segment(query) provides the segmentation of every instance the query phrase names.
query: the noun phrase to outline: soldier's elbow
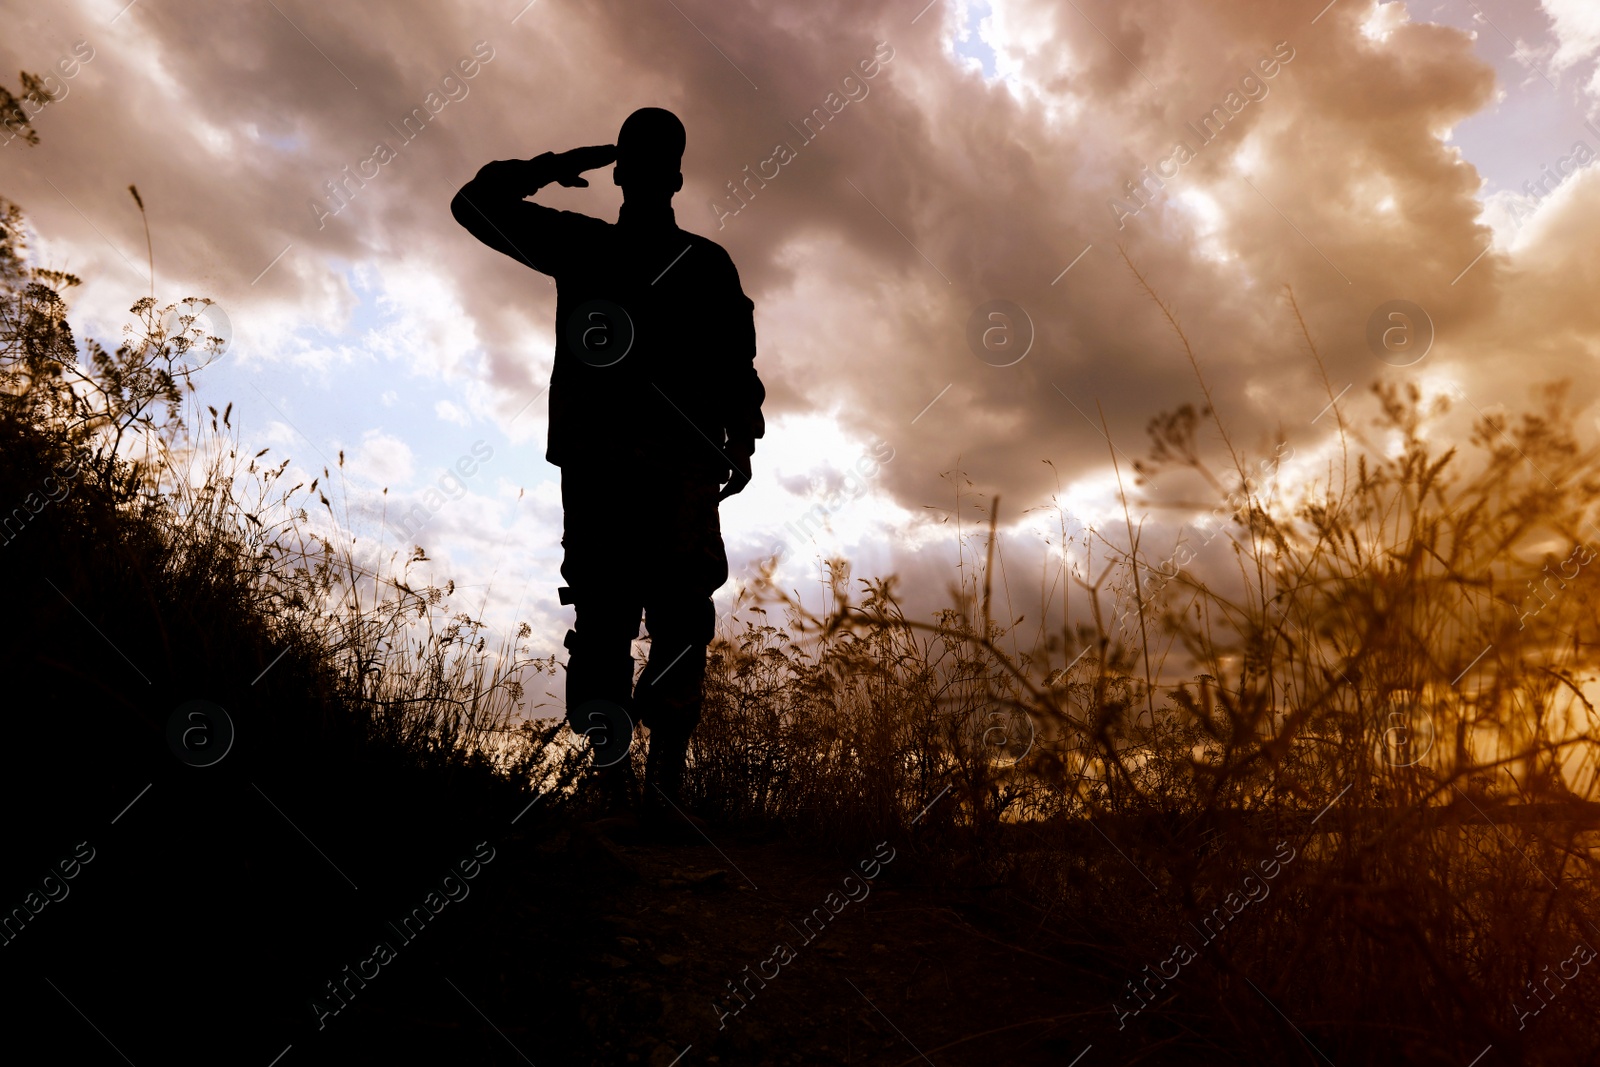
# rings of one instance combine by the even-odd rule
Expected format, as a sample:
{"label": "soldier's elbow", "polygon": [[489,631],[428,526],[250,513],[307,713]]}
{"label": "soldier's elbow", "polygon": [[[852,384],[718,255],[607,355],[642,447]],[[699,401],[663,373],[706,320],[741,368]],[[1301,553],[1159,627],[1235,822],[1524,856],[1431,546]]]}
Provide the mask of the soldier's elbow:
{"label": "soldier's elbow", "polygon": [[463,189],[452,201],[450,205],[452,216],[459,225],[481,241],[489,244],[492,238],[491,225],[483,210],[470,200]]}

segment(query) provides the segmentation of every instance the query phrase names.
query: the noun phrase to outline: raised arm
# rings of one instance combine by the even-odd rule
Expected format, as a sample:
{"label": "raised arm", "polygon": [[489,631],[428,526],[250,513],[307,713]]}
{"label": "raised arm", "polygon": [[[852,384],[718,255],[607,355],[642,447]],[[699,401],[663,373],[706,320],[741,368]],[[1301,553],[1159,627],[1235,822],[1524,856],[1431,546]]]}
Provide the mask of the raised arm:
{"label": "raised arm", "polygon": [[484,165],[473,179],[460,189],[451,202],[453,218],[483,243],[533,269],[552,275],[561,270],[582,241],[582,228],[593,220],[578,213],[560,211],[524,200],[548,184],[557,183],[569,187],[588,187],[581,173],[616,161],[615,145],[582,147],[558,154],[548,152],[527,160],[497,160]]}

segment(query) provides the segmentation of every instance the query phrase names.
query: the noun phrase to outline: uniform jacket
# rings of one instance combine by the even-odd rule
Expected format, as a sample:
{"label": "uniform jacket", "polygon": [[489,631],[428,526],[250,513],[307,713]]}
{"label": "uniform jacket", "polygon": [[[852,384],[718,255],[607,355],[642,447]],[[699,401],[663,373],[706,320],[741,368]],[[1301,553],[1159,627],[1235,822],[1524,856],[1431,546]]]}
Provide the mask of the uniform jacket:
{"label": "uniform jacket", "polygon": [[727,252],[716,241],[678,229],[670,206],[653,214],[625,202],[615,224],[579,213],[558,210],[523,199],[558,177],[551,153],[513,165],[489,164],[451,202],[454,217],[485,244],[554,279],[557,287],[555,358],[549,390],[550,415],[546,459],[559,467],[620,464],[653,476],[687,475],[722,481],[729,475],[726,441],[754,441],[765,433],[761,406],[766,393],[754,366],[753,302],[742,292],[737,271]]}

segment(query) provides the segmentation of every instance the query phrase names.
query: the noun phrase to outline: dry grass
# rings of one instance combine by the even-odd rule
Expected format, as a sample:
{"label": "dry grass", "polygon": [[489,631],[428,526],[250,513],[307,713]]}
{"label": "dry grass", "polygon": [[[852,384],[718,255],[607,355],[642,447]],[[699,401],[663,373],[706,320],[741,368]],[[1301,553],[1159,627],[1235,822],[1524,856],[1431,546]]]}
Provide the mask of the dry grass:
{"label": "dry grass", "polygon": [[[428,558],[420,547],[388,552],[350,535],[327,494],[329,481],[342,478],[344,456],[308,483],[284,484],[291,460],[242,454],[229,409],[183,422],[194,376],[221,353],[222,340],[204,335],[201,298],[163,306],[146,296],[135,302],[124,342],[112,353],[91,339],[79,350],[61,293],[79,282],[70,275],[27,267],[20,211],[0,203],[0,415],[8,448],[7,500],[62,496],[14,515],[7,555],[14,565],[28,556],[45,575],[74,574],[79,588],[61,594],[93,620],[111,616],[106,637],[125,659],[188,681],[221,665],[294,695],[314,730],[386,749],[417,764],[470,763],[510,779],[569,784],[577,773],[576,753],[545,751],[556,727],[523,716],[525,680],[554,673],[555,661],[528,656],[526,625],[491,646],[484,621],[450,607],[455,589],[416,583],[410,568]],[[156,634],[116,622],[117,608],[148,604],[154,611]],[[46,483],[53,469],[74,471],[72,477]],[[103,582],[89,581],[101,569],[117,573]]]}
{"label": "dry grass", "polygon": [[[902,615],[889,579],[849,582],[845,561],[833,561],[832,608],[812,613],[768,581],[764,599],[785,613],[787,626],[753,625],[715,651],[706,719],[694,743],[702,803],[730,817],[765,815],[852,840],[916,839],[928,872],[968,886],[1001,886],[1020,936],[1043,937],[1104,984],[1106,1041],[1166,1061],[1293,1062],[1326,1054],[1336,1062],[1468,1063],[1490,1044],[1510,1062],[1588,1063],[1600,1048],[1600,992],[1584,960],[1594,943],[1597,746],[1593,735],[1596,625],[1596,450],[1575,439],[1560,387],[1543,390],[1543,408],[1520,418],[1478,415],[1466,450],[1435,443],[1452,405],[1408,387],[1375,389],[1377,418],[1367,432],[1341,419],[1334,449],[1285,479],[1283,443],[1255,462],[1236,447],[1208,405],[1152,419],[1152,458],[1137,473],[1147,485],[1184,477],[1225,501],[1198,537],[1215,544],[1203,573],[1182,565],[1193,553],[1154,557],[1129,519],[1116,542],[1093,535],[1105,563],[1091,576],[1085,552],[1058,554],[1081,596],[1071,623],[1021,649],[1015,628],[993,621],[993,535],[981,556],[962,543],[962,578],[953,608],[926,623]],[[1211,418],[1230,464],[1219,474],[1204,461],[1198,431]]]}
{"label": "dry grass", "polygon": [[[917,875],[986,895],[1003,926],[1074,969],[1104,1000],[1063,1007],[1063,1018],[1127,1062],[1468,1063],[1491,1043],[1498,1063],[1586,1064],[1600,1051],[1600,1001],[1592,965],[1571,971],[1575,945],[1595,945],[1593,672],[1596,451],[1573,437],[1558,388],[1531,415],[1477,417],[1464,450],[1435,442],[1450,406],[1409,389],[1379,390],[1371,429],[1339,419],[1335,448],[1286,479],[1282,446],[1252,462],[1208,403],[1153,419],[1151,459],[1132,474],[1149,488],[1179,480],[1214,500],[1204,572],[1148,550],[1132,520],[1086,544],[1055,543],[1059,572],[1042,576],[1040,603],[1062,605],[1052,632],[994,619],[995,531],[959,531],[960,564],[952,606],[930,621],[905,617],[892,578],[852,580],[843,561],[832,562],[831,605],[814,614],[767,581],[761,593],[782,620],[752,625],[713,646],[705,718],[692,747],[691,799],[702,812],[732,822],[774,822],[851,847],[887,838],[906,842]],[[170,680],[247,678],[271,661],[265,685],[237,698],[288,751],[332,759],[360,750],[433,772],[469,768],[518,790],[537,783],[555,806],[585,803],[582,762],[558,720],[530,719],[526,686],[558,666],[526,655],[527,629],[491,648],[482,621],[447,609],[453,589],[412,585],[407,573],[423,554],[382,558],[345,532],[320,478],[285,488],[287,462],[240,455],[228,410],[190,428],[178,421],[187,382],[208,348],[189,318],[170,336],[153,301],[135,303],[136,328],[121,349],[80,358],[59,293],[76,279],[26,269],[15,239],[0,248],[5,300],[0,416],[12,500],[70,458],[83,470],[74,494],[30,520],[25,549],[43,570],[66,558],[89,570],[68,591],[132,660]],[[122,666],[108,659],[68,683],[119,693]],[[1228,462],[1214,471],[1200,437],[1210,419]],[[158,622],[118,629],[119,614],[148,602]],[[118,736],[117,704],[90,722]]]}

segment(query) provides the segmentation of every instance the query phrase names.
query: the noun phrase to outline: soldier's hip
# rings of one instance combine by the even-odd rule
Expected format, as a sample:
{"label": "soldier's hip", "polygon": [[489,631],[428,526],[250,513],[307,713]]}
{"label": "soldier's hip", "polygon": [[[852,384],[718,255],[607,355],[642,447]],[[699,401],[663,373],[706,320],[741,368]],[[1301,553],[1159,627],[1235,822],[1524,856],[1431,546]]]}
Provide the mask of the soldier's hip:
{"label": "soldier's hip", "polygon": [[706,477],[657,477],[642,483],[620,480],[615,469],[604,471],[568,466],[562,472],[564,576],[574,592],[626,589],[647,600],[652,594],[708,596],[726,582],[730,571],[720,528],[716,481]]}

